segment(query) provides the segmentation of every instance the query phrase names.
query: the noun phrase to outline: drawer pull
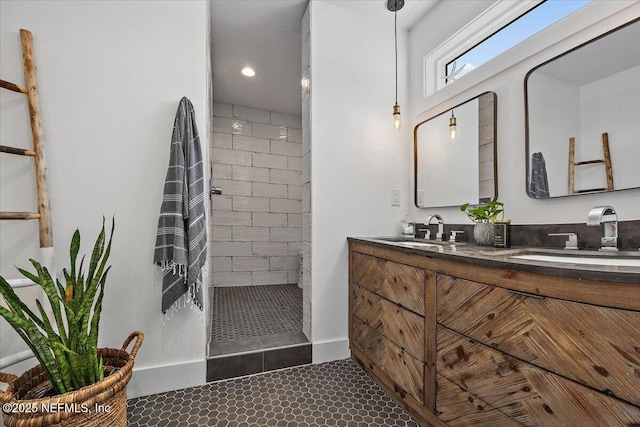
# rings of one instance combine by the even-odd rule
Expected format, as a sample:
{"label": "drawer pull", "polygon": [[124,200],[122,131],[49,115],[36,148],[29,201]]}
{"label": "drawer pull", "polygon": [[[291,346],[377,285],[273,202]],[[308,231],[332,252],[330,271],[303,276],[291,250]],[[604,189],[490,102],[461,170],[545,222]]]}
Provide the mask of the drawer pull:
{"label": "drawer pull", "polygon": [[545,296],[534,294],[526,292],[507,289],[507,291],[512,293],[524,296],[529,297],[540,299],[544,299],[546,297]]}

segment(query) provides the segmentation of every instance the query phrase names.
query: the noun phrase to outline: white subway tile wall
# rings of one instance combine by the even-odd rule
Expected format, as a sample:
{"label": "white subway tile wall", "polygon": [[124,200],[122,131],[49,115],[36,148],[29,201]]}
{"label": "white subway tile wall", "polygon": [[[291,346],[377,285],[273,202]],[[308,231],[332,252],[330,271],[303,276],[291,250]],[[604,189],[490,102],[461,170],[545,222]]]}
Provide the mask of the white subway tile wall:
{"label": "white subway tile wall", "polygon": [[288,141],[291,142],[302,142],[302,131],[301,129],[289,128],[288,133]]}
{"label": "white subway tile wall", "polygon": [[232,227],[230,226],[213,226],[212,229],[213,234],[217,235],[218,241],[232,241]]}
{"label": "white subway tile wall", "polygon": [[278,126],[282,126],[299,131],[301,124],[301,117],[296,115],[287,114],[274,112],[271,112],[271,122],[270,124]]}
{"label": "white subway tile wall", "polygon": [[[310,51],[310,8],[308,4],[302,19],[302,46],[301,77],[302,89],[301,93],[302,107],[302,124],[300,133],[292,132],[291,139],[301,141],[302,187],[300,193],[295,195],[295,200],[301,200],[302,210],[303,238],[299,248],[303,251],[303,276],[302,280],[303,298],[303,332],[307,338],[311,340],[311,255],[311,182],[311,96]],[[295,163],[289,165],[289,170],[298,170]]]}
{"label": "white subway tile wall", "polygon": [[232,134],[214,133],[213,138],[213,146],[214,148],[218,148],[231,149],[232,147]]}
{"label": "white subway tile wall", "polygon": [[[255,123],[270,124],[270,112],[268,111],[250,108],[241,106],[234,105],[232,106],[234,118],[250,121]],[[215,116],[215,110],[214,113]]]}
{"label": "white subway tile wall", "polygon": [[239,135],[233,135],[233,149],[236,150],[242,151],[266,153],[270,153],[270,143],[269,139],[261,138],[257,138]]}
{"label": "white subway tile wall", "polygon": [[302,246],[303,242],[288,242],[288,252],[287,250],[288,255],[299,255],[303,250]]}
{"label": "white subway tile wall", "polygon": [[221,103],[214,103],[214,130],[212,148],[212,185],[222,187],[223,195],[213,195],[210,233],[213,276],[213,286],[224,286],[264,285],[297,283],[299,275],[299,255],[302,251],[302,201],[303,197],[302,122],[301,116],[280,113]]}
{"label": "white subway tile wall", "polygon": [[212,166],[212,178],[225,179],[232,179],[232,165],[217,164]]}
{"label": "white subway tile wall", "polygon": [[243,135],[252,136],[252,126],[250,122],[236,119],[232,119],[216,117],[214,116],[213,124],[214,132],[225,133],[237,135]]}
{"label": "white subway tile wall", "polygon": [[233,106],[230,104],[218,103],[214,103],[214,113],[215,117],[228,118],[233,118]]}
{"label": "white subway tile wall", "polygon": [[232,169],[232,179],[237,180],[243,181],[260,182],[269,182],[269,172],[270,172],[268,168],[258,168],[254,167],[238,166],[234,165]]}

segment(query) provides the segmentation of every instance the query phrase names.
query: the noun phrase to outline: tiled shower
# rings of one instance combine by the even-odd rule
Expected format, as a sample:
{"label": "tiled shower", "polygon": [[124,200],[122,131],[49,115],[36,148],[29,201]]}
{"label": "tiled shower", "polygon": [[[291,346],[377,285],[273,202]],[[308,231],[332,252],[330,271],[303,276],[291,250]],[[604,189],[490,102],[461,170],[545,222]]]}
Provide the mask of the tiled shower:
{"label": "tiled shower", "polygon": [[214,380],[311,362],[311,347],[302,331],[302,285],[303,193],[302,120],[300,116],[214,102],[213,139],[210,153],[212,185],[222,188],[222,195],[212,196],[210,217],[211,279],[210,347],[207,379]]}
{"label": "tiled shower", "polygon": [[276,284],[299,283],[299,255],[302,250],[302,142],[301,117],[227,104],[214,103],[214,128],[212,154],[212,184],[223,188],[223,195],[212,198],[212,238],[213,286],[272,285]]}

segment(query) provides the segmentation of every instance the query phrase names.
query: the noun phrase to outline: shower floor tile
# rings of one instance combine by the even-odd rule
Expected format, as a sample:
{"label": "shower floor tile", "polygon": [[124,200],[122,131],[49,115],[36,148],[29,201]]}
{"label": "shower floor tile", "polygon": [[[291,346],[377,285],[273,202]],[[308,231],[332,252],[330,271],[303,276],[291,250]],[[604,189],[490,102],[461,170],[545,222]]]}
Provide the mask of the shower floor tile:
{"label": "shower floor tile", "polygon": [[310,365],[211,383],[201,386],[128,400],[128,427],[157,426],[235,426],[239,427],[268,426],[379,426],[418,427],[417,423],[413,420],[375,384],[353,360],[343,360],[315,365]]}
{"label": "shower floor tile", "polygon": [[212,343],[284,334],[294,333],[302,331],[302,290],[295,284],[289,285],[242,286],[234,287],[216,287],[213,291],[211,338]]}

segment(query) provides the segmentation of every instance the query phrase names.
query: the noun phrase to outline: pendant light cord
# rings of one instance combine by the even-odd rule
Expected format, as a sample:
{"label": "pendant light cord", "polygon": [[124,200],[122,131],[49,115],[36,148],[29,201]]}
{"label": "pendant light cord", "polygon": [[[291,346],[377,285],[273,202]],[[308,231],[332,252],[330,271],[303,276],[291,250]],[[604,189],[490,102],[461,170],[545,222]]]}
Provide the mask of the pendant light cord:
{"label": "pendant light cord", "polygon": [[398,102],[397,103],[398,96],[398,69],[397,48],[397,10],[395,10],[394,13],[394,31],[395,53],[395,103],[397,106]]}

